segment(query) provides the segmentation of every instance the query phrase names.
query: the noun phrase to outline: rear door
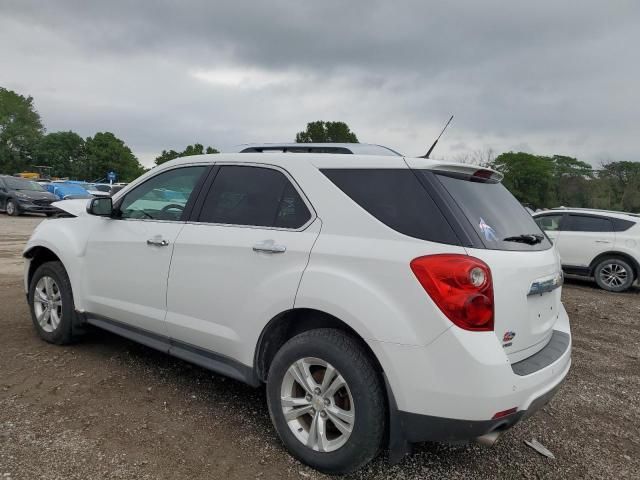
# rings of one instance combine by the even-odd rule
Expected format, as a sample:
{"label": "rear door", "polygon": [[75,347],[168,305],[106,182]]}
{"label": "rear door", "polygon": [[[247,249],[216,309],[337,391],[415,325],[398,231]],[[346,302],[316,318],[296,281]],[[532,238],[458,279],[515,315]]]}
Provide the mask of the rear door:
{"label": "rear door", "polygon": [[470,235],[472,242],[466,249],[468,254],[484,261],[490,267],[494,286],[495,322],[495,334],[512,362],[528,357],[545,346],[551,336],[561,308],[561,288],[554,288],[539,294],[538,285],[559,287],[562,279],[558,254],[531,216],[502,184],[490,179],[453,172],[437,172],[421,169],[422,178],[428,182],[431,188],[438,191],[454,217]]}
{"label": "rear door", "polygon": [[564,266],[588,267],[595,258],[600,254],[611,250],[614,246],[615,238],[613,223],[608,217],[582,214],[569,213],[563,227],[563,231],[557,245]]}
{"label": "rear door", "polygon": [[319,233],[321,224],[301,190],[287,172],[276,167],[227,164],[218,166],[202,195],[193,217],[180,234],[175,245],[168,285],[168,312],[166,318],[170,336],[176,341],[230,357],[249,365],[253,363],[253,347],[262,328],[272,317],[293,307],[295,295],[312,247]]}

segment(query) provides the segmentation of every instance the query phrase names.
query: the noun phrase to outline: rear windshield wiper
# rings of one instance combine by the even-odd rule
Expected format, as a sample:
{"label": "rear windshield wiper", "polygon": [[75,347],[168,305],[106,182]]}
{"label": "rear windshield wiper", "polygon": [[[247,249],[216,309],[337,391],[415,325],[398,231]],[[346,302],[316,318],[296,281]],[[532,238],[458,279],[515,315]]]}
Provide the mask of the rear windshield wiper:
{"label": "rear windshield wiper", "polygon": [[525,243],[530,245],[534,245],[542,242],[544,236],[540,234],[523,234],[521,235],[513,236],[504,238],[503,241],[516,242]]}

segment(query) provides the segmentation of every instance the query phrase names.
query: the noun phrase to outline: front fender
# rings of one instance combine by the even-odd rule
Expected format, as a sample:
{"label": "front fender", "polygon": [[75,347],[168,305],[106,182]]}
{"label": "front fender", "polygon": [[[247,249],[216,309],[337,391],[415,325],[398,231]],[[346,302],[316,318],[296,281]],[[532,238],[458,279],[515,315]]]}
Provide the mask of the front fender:
{"label": "front fender", "polygon": [[[84,307],[84,294],[82,278],[83,259],[86,249],[89,229],[80,218],[60,218],[42,221],[33,232],[23,251],[23,256],[26,262],[30,262],[30,258],[37,247],[49,250],[57,256],[63,264],[69,277],[74,294],[74,301],[76,309],[82,311]],[[25,289],[28,290],[28,268],[25,268]]]}

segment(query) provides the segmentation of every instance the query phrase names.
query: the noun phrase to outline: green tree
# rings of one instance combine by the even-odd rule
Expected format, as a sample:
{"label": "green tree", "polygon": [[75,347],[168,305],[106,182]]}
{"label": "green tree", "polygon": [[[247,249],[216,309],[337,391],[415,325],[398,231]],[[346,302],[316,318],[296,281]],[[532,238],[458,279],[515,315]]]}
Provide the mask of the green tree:
{"label": "green tree", "polygon": [[0,172],[12,174],[30,167],[32,163],[34,152],[39,141],[43,134],[44,130],[40,117],[33,104],[33,98],[20,95],[13,91],[0,87]]}
{"label": "green tree", "polygon": [[110,132],[100,132],[91,137],[87,138],[85,142],[86,161],[78,175],[82,179],[90,181],[95,180],[104,179],[109,171],[115,171],[119,181],[129,182],[141,175],[144,171],[144,169],[130,149],[123,141]]}
{"label": "green tree", "polygon": [[619,161],[603,163],[597,174],[597,178],[598,188],[595,190],[596,194],[595,199],[596,207],[628,211],[640,211],[640,162]]}
{"label": "green tree", "polygon": [[503,183],[514,195],[520,202],[529,204],[534,208],[547,207],[555,203],[553,188],[554,172],[554,163],[550,157],[540,156],[522,152],[508,152],[500,155],[491,163],[491,167],[502,173],[504,177]]}
{"label": "green tree", "polygon": [[568,156],[554,155],[551,159],[553,166],[553,179],[554,199],[558,205],[577,207],[591,207],[591,189],[593,182],[593,171],[591,165]]}
{"label": "green tree", "polygon": [[158,165],[177,158],[188,156],[206,154],[216,154],[220,152],[213,147],[209,146],[204,149],[203,145],[196,143],[196,144],[187,146],[184,151],[180,152],[176,152],[175,150],[163,150],[161,154],[155,158],[155,164]]}
{"label": "green tree", "polygon": [[80,178],[84,172],[86,163],[85,141],[77,133],[70,131],[65,132],[55,132],[47,134],[43,137],[38,144],[35,157],[38,165],[46,165],[51,167],[51,175],[59,177]]}
{"label": "green tree", "polygon": [[297,133],[295,139],[296,143],[359,143],[356,134],[350,130],[349,126],[345,123],[340,121],[333,122],[315,121],[307,124],[306,130]]}

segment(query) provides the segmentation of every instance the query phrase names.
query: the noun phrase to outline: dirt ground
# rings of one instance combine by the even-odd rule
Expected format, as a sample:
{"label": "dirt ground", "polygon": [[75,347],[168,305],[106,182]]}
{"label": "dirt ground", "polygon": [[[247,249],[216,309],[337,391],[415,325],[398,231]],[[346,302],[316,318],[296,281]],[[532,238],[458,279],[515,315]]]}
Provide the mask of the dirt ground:
{"label": "dirt ground", "polygon": [[[292,459],[281,446],[270,424],[263,389],[254,389],[107,333],[95,330],[75,346],[57,347],[40,341],[32,327],[22,287],[20,249],[41,217],[0,217],[0,479],[205,479],[327,478]],[[389,466],[385,454],[349,478],[384,479],[475,478],[640,478],[640,289],[623,294],[609,294],[595,288],[589,281],[567,281],[562,298],[571,318],[574,337],[573,366],[562,389],[544,410],[506,433],[494,448],[422,444],[399,465]],[[555,454],[555,460],[542,457],[523,442],[535,438]]]}

